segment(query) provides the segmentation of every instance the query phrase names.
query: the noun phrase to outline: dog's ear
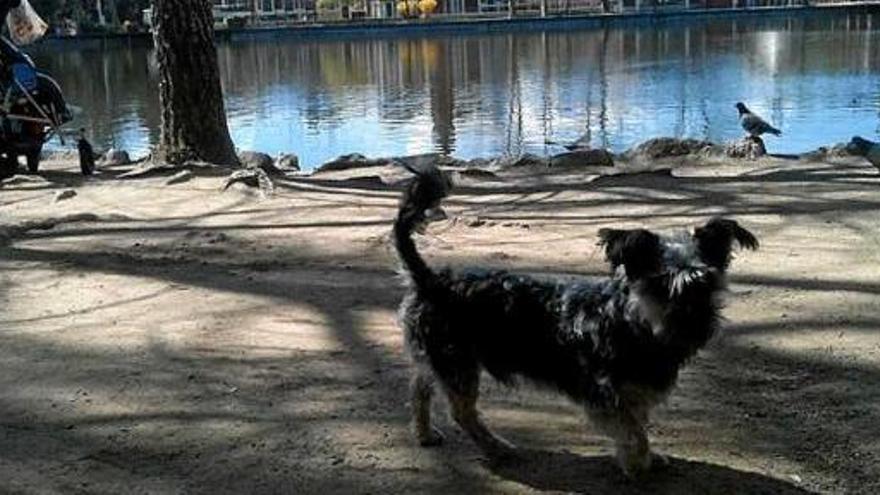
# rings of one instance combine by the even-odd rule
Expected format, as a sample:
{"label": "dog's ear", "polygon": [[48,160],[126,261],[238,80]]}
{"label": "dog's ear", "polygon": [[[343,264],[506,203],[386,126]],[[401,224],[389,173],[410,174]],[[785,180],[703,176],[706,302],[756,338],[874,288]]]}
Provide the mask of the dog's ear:
{"label": "dog's ear", "polygon": [[606,258],[613,268],[623,265],[628,278],[635,280],[658,272],[662,262],[659,236],[645,229],[624,230],[610,229],[599,229],[600,245],[604,245]]}
{"label": "dog's ear", "polygon": [[439,205],[442,199],[448,195],[453,187],[453,183],[450,176],[436,167],[430,166],[418,168],[404,164],[404,168],[413,173],[415,177],[409,184],[401,200],[401,204],[413,209],[419,216],[431,220],[445,218],[445,213]]}
{"label": "dog's ear", "polygon": [[757,238],[750,232],[741,226],[735,221],[718,217],[714,217],[703,226],[696,229],[693,236],[697,244],[701,258],[706,264],[723,272],[728,268],[731,260],[731,253],[734,241],[742,248],[756,250],[759,245]]}

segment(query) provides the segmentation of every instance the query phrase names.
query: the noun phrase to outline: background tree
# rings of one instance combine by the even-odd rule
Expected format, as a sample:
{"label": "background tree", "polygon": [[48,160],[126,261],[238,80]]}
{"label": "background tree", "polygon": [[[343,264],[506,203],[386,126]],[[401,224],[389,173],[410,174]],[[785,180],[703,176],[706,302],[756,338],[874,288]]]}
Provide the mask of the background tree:
{"label": "background tree", "polygon": [[55,26],[61,26],[65,20],[72,20],[80,30],[86,32],[96,29],[100,23],[99,8],[110,25],[111,29],[118,28],[122,22],[127,21],[136,26],[141,26],[143,22],[143,11],[150,7],[150,0],[29,0],[33,7],[44,20]]}
{"label": "background tree", "polygon": [[104,9],[102,4],[102,0],[96,0],[96,14],[98,21],[98,26],[102,26],[106,25],[106,21],[104,13]]}
{"label": "background tree", "polygon": [[177,164],[190,160],[199,160],[222,165],[237,165],[238,161],[228,129],[219,75],[213,28],[212,2],[208,0],[153,0],[152,17],[153,34],[160,77],[159,95],[162,120],[160,140],[154,159]]}

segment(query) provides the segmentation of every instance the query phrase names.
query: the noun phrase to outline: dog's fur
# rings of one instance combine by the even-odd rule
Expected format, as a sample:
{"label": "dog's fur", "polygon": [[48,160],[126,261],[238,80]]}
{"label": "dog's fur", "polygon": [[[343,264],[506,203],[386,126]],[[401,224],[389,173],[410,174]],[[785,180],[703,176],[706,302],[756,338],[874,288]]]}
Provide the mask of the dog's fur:
{"label": "dog's fur", "polygon": [[499,271],[472,270],[459,273],[432,270],[418,254],[411,235],[433,218],[445,217],[438,204],[449,191],[450,182],[438,169],[412,170],[417,176],[404,193],[392,234],[409,290],[400,306],[400,318],[410,352],[416,364],[411,395],[416,436],[423,446],[439,444],[443,438],[430,422],[430,404],[435,380],[448,396],[453,418],[489,456],[512,454],[514,446],[490,431],[476,410],[481,370],[508,385],[522,379],[556,389],[583,406],[597,427],[615,440],[618,460],[625,473],[635,475],[650,467],[651,457],[645,429],[650,409],[663,400],[674,386],[680,367],[713,337],[720,324],[720,299],[734,242],[754,250],[759,244],[754,236],[734,221],[716,218],[691,233],[662,237],[647,230],[600,230],[599,236],[614,275],[601,281],[555,282]]}

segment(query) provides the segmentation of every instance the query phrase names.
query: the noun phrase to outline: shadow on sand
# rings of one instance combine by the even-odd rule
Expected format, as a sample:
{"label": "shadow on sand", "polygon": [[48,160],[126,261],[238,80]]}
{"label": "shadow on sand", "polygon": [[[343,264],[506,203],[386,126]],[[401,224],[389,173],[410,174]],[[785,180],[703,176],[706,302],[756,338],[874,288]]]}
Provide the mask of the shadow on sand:
{"label": "shadow on sand", "polygon": [[497,463],[487,463],[488,468],[503,478],[540,490],[596,494],[634,495],[689,494],[749,494],[800,495],[814,493],[784,481],[759,474],[718,465],[668,457],[668,464],[656,467],[641,480],[632,481],[625,478],[612,458],[607,456],[583,456],[568,452],[554,452],[535,450],[523,450],[513,459]]}

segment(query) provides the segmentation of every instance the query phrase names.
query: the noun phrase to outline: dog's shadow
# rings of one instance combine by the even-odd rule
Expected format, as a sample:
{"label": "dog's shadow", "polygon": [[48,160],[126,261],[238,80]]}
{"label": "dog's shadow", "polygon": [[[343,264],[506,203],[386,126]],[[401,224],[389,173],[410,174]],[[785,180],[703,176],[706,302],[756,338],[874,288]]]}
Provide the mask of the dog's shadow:
{"label": "dog's shadow", "polygon": [[517,452],[516,458],[486,464],[497,476],[540,490],[596,494],[763,494],[800,495],[814,493],[787,482],[759,474],[717,465],[675,458],[668,458],[668,464],[657,467],[635,482],[625,478],[611,457],[605,456],[588,457],[566,452],[554,452],[531,450]]}

